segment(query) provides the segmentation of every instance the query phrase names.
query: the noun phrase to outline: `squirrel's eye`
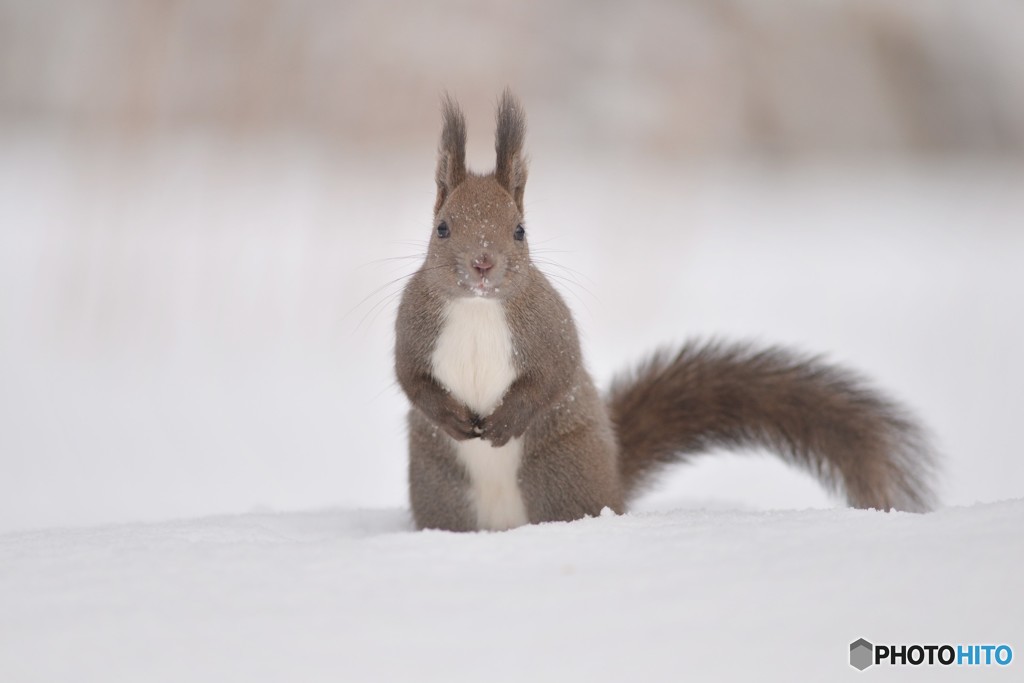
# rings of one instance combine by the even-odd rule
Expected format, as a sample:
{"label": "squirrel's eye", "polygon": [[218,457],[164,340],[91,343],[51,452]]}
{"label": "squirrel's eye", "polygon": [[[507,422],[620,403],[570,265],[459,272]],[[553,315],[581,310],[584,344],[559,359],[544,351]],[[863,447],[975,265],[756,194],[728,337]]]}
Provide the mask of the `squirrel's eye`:
{"label": "squirrel's eye", "polygon": [[446,222],[442,221],[437,227],[437,234],[439,238],[445,238],[449,237],[450,233],[449,227]]}
{"label": "squirrel's eye", "polygon": [[523,225],[519,224],[516,228],[514,232],[514,239],[518,241],[523,241],[525,238],[525,229]]}

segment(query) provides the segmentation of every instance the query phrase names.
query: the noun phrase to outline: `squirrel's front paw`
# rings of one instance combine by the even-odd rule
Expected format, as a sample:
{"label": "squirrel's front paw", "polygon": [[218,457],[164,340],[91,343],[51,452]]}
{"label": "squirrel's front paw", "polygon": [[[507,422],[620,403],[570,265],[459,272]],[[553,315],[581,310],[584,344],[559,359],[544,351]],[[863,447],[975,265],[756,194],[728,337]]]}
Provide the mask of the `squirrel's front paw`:
{"label": "squirrel's front paw", "polygon": [[511,438],[522,435],[515,432],[507,421],[495,420],[493,416],[480,419],[479,437],[490,442],[494,448],[505,446]]}
{"label": "squirrel's front paw", "polygon": [[452,438],[458,441],[462,441],[475,438],[480,438],[480,429],[481,421],[479,417],[466,406],[447,396],[447,400],[424,406],[420,406],[424,413],[447,434]]}
{"label": "squirrel's front paw", "polygon": [[465,406],[457,405],[452,410],[446,411],[444,418],[440,425],[453,439],[460,441],[481,437],[480,425],[480,418]]}

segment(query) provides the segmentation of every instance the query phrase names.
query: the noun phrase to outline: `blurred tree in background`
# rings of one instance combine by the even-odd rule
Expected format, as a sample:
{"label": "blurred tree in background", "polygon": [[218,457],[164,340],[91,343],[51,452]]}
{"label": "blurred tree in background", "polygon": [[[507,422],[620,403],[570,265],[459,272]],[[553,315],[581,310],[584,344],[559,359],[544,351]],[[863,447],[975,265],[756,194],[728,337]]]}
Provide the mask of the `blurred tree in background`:
{"label": "blurred tree in background", "polygon": [[568,145],[612,144],[647,154],[857,155],[867,153],[1020,153],[1024,148],[1024,4],[1010,0],[869,0],[764,2],[760,0],[649,0],[635,3],[447,0],[433,3],[306,0],[3,0],[0,4],[0,122],[7,126],[49,124],[70,129],[145,135],[183,128],[201,128],[247,135],[288,133],[335,141],[347,147],[415,144],[433,134],[437,93],[445,87],[456,92],[471,112],[488,110],[499,88],[510,83],[529,103],[534,116],[571,133]]}

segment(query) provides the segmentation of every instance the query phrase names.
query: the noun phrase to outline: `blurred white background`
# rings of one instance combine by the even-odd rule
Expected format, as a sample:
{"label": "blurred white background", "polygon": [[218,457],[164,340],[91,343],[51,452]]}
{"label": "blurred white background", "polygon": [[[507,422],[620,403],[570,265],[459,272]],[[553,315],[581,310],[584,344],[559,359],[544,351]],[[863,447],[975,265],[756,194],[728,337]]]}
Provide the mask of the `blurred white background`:
{"label": "blurred white background", "polygon": [[[0,0],[0,531],[269,509],[405,505],[404,399],[393,383],[391,349],[395,298],[430,232],[439,93],[447,88],[461,100],[469,118],[471,166],[491,168],[493,103],[506,84],[520,94],[530,118],[527,211],[532,247],[576,311],[591,369],[601,383],[658,344],[706,335],[792,344],[854,366],[912,406],[931,429],[946,461],[939,489],[946,505],[1024,497],[1024,457],[1016,427],[1024,372],[1024,87],[1024,6],[1011,0],[658,1],[622,3],[379,2]],[[643,505],[820,506],[834,503],[808,478],[764,457],[715,457],[677,471]]]}

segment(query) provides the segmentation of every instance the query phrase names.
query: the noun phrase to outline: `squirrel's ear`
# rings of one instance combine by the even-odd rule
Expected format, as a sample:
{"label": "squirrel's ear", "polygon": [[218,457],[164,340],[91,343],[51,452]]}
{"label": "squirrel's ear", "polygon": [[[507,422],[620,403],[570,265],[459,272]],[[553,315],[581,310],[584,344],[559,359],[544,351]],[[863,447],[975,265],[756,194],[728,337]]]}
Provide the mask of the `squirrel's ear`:
{"label": "squirrel's ear", "polygon": [[443,127],[439,145],[436,174],[437,194],[434,211],[438,212],[448,196],[466,177],[465,153],[466,141],[466,128],[464,116],[458,104],[449,94],[445,93],[442,98]]}
{"label": "squirrel's ear", "polygon": [[523,198],[527,174],[527,164],[522,152],[526,128],[526,119],[520,102],[507,88],[503,93],[498,106],[496,118],[496,136],[495,145],[497,158],[496,162],[495,179],[510,192],[520,212],[523,212]]}

